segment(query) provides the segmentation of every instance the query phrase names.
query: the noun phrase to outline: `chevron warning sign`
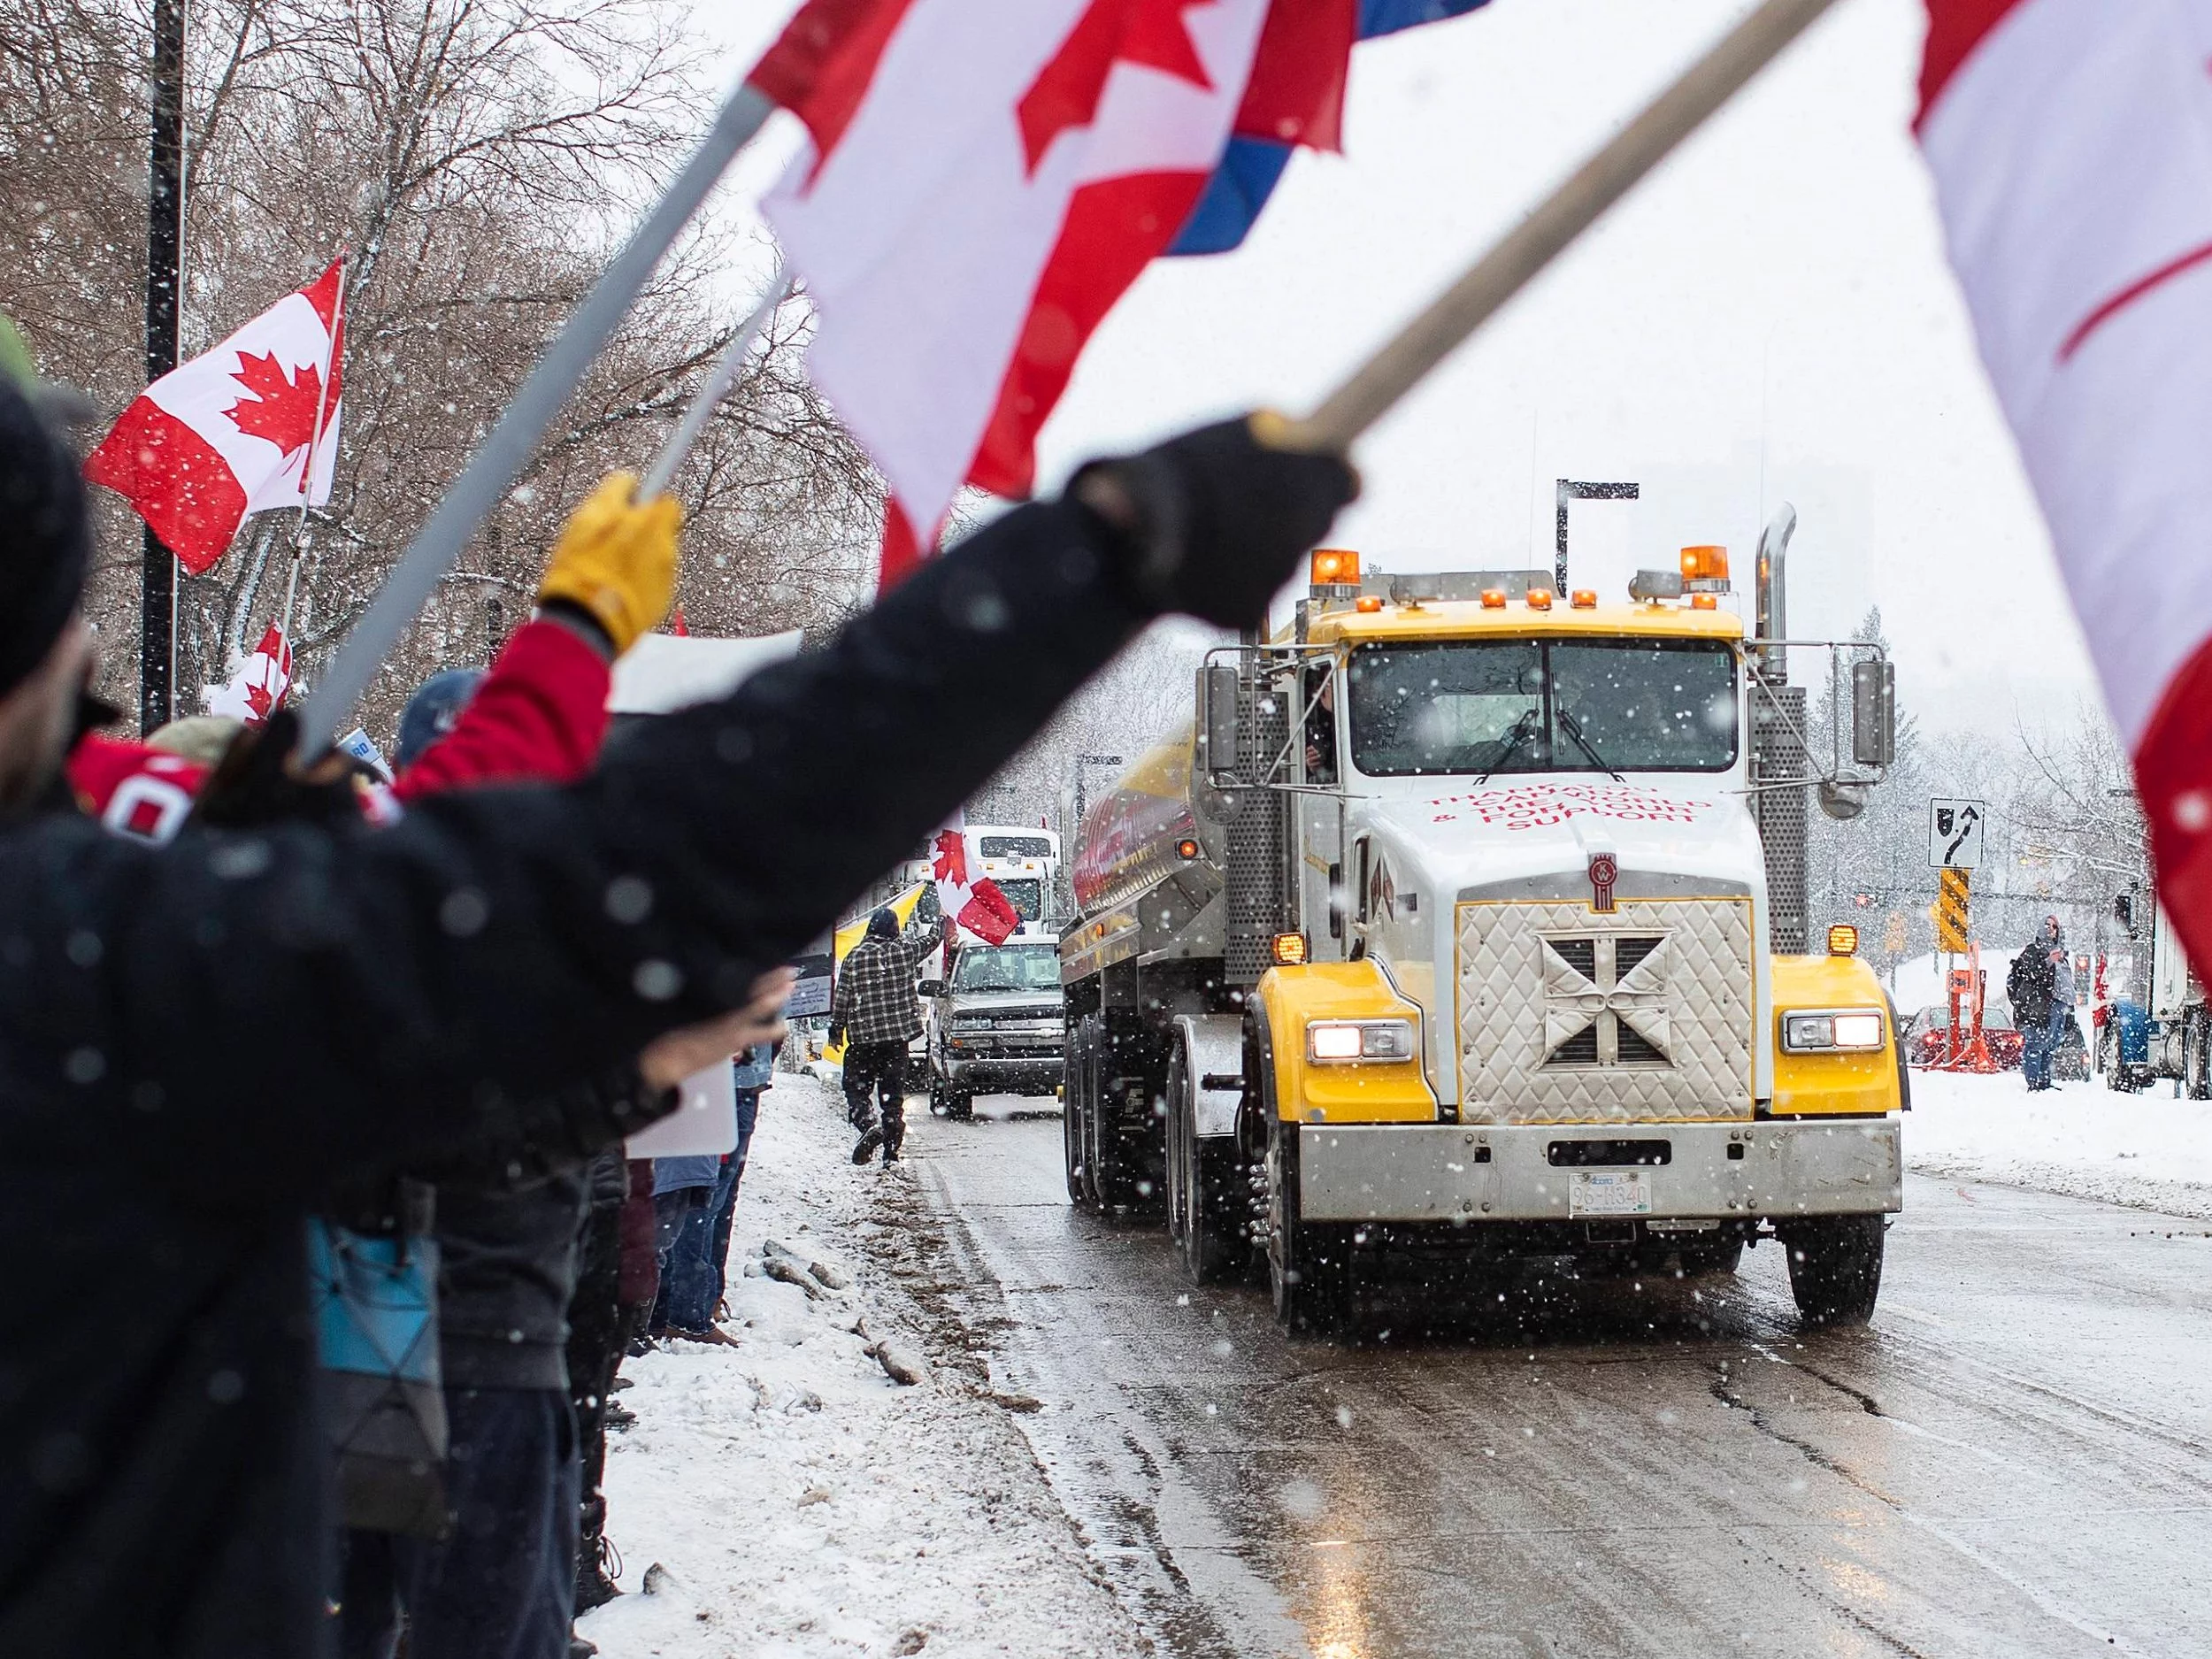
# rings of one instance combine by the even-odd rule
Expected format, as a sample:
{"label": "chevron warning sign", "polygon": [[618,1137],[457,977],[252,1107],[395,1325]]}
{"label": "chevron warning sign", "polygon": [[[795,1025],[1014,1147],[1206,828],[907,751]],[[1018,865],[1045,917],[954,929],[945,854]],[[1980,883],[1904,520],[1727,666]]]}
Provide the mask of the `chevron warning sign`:
{"label": "chevron warning sign", "polygon": [[1968,949],[1970,936],[1970,872],[1967,869],[1946,868],[1939,871],[1939,889],[1936,912],[1937,949],[1947,952],[1963,952]]}

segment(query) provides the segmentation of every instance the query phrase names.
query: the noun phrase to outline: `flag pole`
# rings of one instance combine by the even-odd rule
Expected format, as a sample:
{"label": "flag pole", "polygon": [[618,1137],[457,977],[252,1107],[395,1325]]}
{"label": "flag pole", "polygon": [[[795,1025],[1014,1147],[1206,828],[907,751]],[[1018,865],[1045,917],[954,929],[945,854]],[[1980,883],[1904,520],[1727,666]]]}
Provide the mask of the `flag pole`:
{"label": "flag pole", "polygon": [[1310,416],[1289,422],[1271,439],[1283,448],[1342,453],[1380,419],[1825,12],[1835,0],[1766,0],[1475,263],[1455,282],[1340,384]]}
{"label": "flag pole", "polygon": [[345,718],[471,536],[518,478],[535,446],[629,310],[652,273],[736,155],[756,135],[777,105],[747,81],[732,91],[707,136],[570,318],[469,464],[403,555],[313,691],[302,712],[301,746],[304,757],[318,757],[330,748]]}
{"label": "flag pole", "polygon": [[[186,0],[153,0],[147,283],[145,301],[145,358],[149,384],[178,367],[184,195],[182,162]],[[174,556],[150,525],[143,531],[142,556],[141,675],[140,716],[142,733],[150,733],[173,714],[177,565]]]}
{"label": "flag pole", "polygon": [[306,544],[315,473],[331,388],[338,372],[350,273],[350,252],[342,255],[327,349],[302,479],[301,499],[280,631],[289,642],[295,598]]}
{"label": "flag pole", "polygon": [[735,334],[639,486],[638,499],[643,502],[665,492],[674,475],[695,446],[712,414],[734,385],[747,353],[792,288],[793,278],[780,267],[773,275],[768,291]]}

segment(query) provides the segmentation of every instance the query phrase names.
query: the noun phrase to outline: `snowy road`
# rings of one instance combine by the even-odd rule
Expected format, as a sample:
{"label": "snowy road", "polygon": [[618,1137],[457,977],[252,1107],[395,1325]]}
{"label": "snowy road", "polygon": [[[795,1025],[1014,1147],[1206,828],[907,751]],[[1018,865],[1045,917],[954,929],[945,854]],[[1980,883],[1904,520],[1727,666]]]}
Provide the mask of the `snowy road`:
{"label": "snowy road", "polygon": [[987,1100],[967,1125],[917,1117],[913,1167],[973,1280],[961,1313],[995,1335],[994,1381],[1045,1404],[1021,1423],[1110,1584],[1164,1650],[1182,1655],[1450,1655],[1608,1659],[1612,1655],[2001,1656],[2212,1654],[2212,1236],[2206,1225],[2020,1190],[1912,1179],[1872,1328],[1801,1335],[1775,1248],[1749,1253],[1741,1277],[1689,1285],[1586,1286],[1561,1301],[1523,1297],[1458,1334],[1350,1346],[1285,1339],[1257,1288],[1197,1289],[1181,1281],[1159,1230],[1083,1217],[1064,1202],[1058,1119],[1018,1115],[1045,1102]]}

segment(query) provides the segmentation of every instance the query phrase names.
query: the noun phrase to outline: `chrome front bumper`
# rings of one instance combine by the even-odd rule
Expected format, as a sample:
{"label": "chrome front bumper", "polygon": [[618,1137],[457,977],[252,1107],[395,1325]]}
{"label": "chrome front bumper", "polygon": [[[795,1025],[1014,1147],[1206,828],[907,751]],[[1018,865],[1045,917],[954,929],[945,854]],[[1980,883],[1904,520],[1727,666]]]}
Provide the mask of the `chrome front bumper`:
{"label": "chrome front bumper", "polygon": [[1611,1173],[1634,1167],[1624,1164],[1563,1167],[1552,1162],[1554,1143],[1633,1141],[1667,1142],[1669,1162],[1640,1168],[1648,1183],[1649,1209],[1633,1213],[1649,1218],[1769,1218],[1897,1211],[1902,1208],[1901,1124],[1892,1119],[1768,1120],[1747,1123],[1537,1125],[1301,1125],[1299,1149],[1302,1214],[1312,1221],[1506,1221],[1599,1218],[1599,1213],[1570,1207],[1578,1174]]}

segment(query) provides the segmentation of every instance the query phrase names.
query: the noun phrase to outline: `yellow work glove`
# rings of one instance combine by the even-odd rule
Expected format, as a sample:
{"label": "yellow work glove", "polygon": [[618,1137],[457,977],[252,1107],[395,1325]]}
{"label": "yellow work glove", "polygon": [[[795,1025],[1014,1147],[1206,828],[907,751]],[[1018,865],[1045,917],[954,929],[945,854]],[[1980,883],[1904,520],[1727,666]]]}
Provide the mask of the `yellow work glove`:
{"label": "yellow work glove", "polygon": [[618,657],[669,615],[675,591],[682,511],[677,500],[664,494],[641,503],[634,499],[638,480],[633,473],[611,473],[575,511],[563,529],[538,593],[539,603],[559,599],[581,606],[604,628]]}

